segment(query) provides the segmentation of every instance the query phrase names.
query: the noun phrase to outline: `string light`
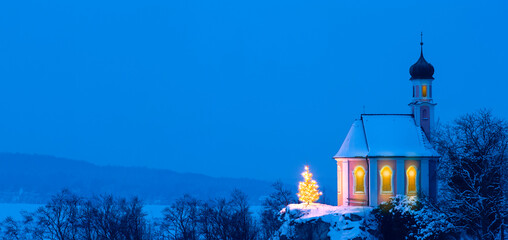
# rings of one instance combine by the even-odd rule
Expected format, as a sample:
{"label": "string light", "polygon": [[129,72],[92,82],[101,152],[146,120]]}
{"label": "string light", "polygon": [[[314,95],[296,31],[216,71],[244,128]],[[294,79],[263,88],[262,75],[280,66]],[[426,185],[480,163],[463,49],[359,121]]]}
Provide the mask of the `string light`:
{"label": "string light", "polygon": [[309,168],[308,166],[305,166],[305,170],[301,175],[303,176],[304,180],[303,182],[299,182],[299,191],[297,195],[298,195],[299,199],[301,202],[309,204],[317,201],[322,194],[323,193],[318,191],[318,187],[319,187],[316,181],[312,179],[312,173],[310,173]]}

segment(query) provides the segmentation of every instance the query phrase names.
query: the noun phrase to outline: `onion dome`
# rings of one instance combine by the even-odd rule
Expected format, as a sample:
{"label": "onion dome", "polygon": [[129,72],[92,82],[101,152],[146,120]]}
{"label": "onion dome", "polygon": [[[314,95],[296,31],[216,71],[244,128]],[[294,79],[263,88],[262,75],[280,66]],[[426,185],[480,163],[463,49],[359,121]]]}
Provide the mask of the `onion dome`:
{"label": "onion dome", "polygon": [[427,62],[423,56],[423,42],[420,42],[421,48],[421,54],[417,62],[410,67],[409,71],[411,76],[410,80],[417,79],[434,79],[433,76],[434,72],[434,68],[431,64]]}

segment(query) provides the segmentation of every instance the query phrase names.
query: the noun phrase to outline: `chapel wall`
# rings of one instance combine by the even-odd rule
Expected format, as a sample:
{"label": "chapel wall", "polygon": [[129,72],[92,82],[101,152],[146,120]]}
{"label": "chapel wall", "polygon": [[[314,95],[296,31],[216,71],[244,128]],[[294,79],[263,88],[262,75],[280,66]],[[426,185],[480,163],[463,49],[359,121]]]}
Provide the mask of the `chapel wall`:
{"label": "chapel wall", "polygon": [[[348,201],[350,206],[364,206],[368,204],[369,181],[368,180],[368,167],[365,159],[357,160],[349,161],[348,185],[350,190],[349,191],[349,196]],[[354,173],[355,169],[360,166],[365,170],[364,185],[364,189],[363,193],[355,192],[355,184],[356,180],[354,178]]]}

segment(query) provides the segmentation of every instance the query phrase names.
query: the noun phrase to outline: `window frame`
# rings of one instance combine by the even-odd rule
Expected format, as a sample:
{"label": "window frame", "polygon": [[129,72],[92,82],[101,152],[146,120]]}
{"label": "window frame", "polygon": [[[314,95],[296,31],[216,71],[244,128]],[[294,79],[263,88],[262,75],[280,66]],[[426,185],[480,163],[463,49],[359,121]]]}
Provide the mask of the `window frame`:
{"label": "window frame", "polygon": [[[419,173],[418,169],[415,165],[411,165],[407,167],[406,172],[406,195],[409,196],[416,196],[418,192],[419,187],[418,180]],[[414,180],[415,190],[410,192],[409,189],[409,171],[412,167],[415,171],[415,173]]]}
{"label": "window frame", "polygon": [[[385,165],[379,170],[380,182],[380,194],[383,195],[393,195],[394,191],[393,178],[393,170],[389,165]],[[384,191],[383,188],[384,179],[383,172],[384,169],[388,169],[390,172],[390,191]]]}
{"label": "window frame", "polygon": [[[366,178],[367,172],[365,168],[361,165],[359,165],[355,167],[352,173],[353,177],[353,192],[354,194],[358,194],[365,195],[366,193]],[[356,173],[360,168],[362,169],[364,173],[363,180],[363,191],[357,191],[357,178]]]}
{"label": "window frame", "polygon": [[337,193],[340,194],[342,193],[342,169],[340,165],[341,164],[338,164],[337,169]]}

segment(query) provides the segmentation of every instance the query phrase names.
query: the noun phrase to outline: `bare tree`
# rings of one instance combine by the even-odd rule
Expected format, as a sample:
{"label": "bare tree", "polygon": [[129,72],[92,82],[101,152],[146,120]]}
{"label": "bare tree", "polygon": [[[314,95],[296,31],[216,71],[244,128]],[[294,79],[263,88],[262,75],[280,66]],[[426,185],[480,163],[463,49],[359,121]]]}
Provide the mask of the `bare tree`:
{"label": "bare tree", "polygon": [[452,124],[441,128],[435,139],[439,151],[443,157],[440,163],[439,170],[443,186],[443,203],[455,226],[462,228],[479,239],[494,239],[499,232],[501,224],[501,218],[506,214],[506,196],[503,188],[506,183],[501,182],[506,178],[507,162],[506,150],[508,145],[508,126],[506,122],[500,119],[493,117],[491,111],[482,110],[478,112],[460,117]]}
{"label": "bare tree", "polygon": [[122,199],[118,200],[119,207],[121,216],[120,219],[120,231],[122,235],[122,239],[132,240],[139,239],[143,239],[146,228],[146,223],[145,219],[146,215],[143,211],[143,204],[136,196],[129,201]]}
{"label": "bare tree", "polygon": [[232,228],[230,224],[231,220],[232,211],[231,207],[228,203],[228,201],[224,198],[214,200],[210,200],[204,207],[200,216],[200,221],[202,225],[201,230],[206,240],[228,240],[232,239],[230,234]]}
{"label": "bare tree", "polygon": [[64,189],[63,191],[53,196],[49,203],[38,209],[36,215],[39,225],[42,226],[45,231],[44,236],[50,239],[67,240],[78,239],[79,221],[79,206],[82,199],[68,190]]}
{"label": "bare tree", "polygon": [[97,212],[93,220],[99,239],[103,239],[112,240],[121,239],[120,226],[120,216],[121,212],[117,203],[112,195],[103,195],[95,198],[96,204],[96,208]]}
{"label": "bare tree", "polygon": [[152,239],[148,232],[148,224],[146,221],[146,215],[143,211],[143,203],[139,199],[135,197],[129,200],[123,198],[117,199],[110,195],[104,195],[86,200],[74,194],[67,190],[64,190],[53,196],[50,202],[44,206],[40,208],[34,213],[21,212],[23,219],[19,221],[15,221],[10,217],[0,224],[3,225],[0,238],[3,239],[29,239],[72,240],[76,239],[95,240],[99,239],[110,240],[135,240]]}
{"label": "bare tree", "polygon": [[171,236],[171,239],[184,240],[196,240],[199,238],[198,233],[198,217],[200,205],[199,201],[189,195],[184,195],[184,197],[178,199],[168,208],[164,209],[164,222],[167,233],[166,235]]}
{"label": "bare tree", "polygon": [[215,234],[215,220],[214,218],[215,214],[215,210],[213,206],[214,205],[209,203],[212,201],[207,202],[203,203],[201,210],[199,213],[198,219],[199,223],[199,231],[203,239],[208,240],[214,240],[219,239]]}
{"label": "bare tree", "polygon": [[86,211],[88,216],[92,218],[92,221],[85,223],[92,228],[88,231],[99,239],[118,240],[145,239],[146,237],[147,224],[145,219],[146,215],[143,211],[143,204],[138,198],[134,198],[129,201],[123,198],[117,199],[110,195],[104,195],[94,199],[89,205],[90,210]]}
{"label": "bare tree", "polygon": [[88,200],[83,203],[80,221],[80,226],[82,230],[81,233],[81,238],[87,240],[95,240],[100,239],[99,236],[98,229],[97,231],[96,219],[98,215],[97,204],[95,203],[91,200]]}
{"label": "bare tree", "polygon": [[211,200],[203,204],[199,216],[199,228],[202,239],[211,240],[247,240],[256,239],[258,235],[258,230],[251,212],[247,196],[239,190],[233,190],[230,199],[222,198]]}
{"label": "bare tree", "polygon": [[231,237],[231,239],[244,240],[252,240],[256,238],[257,232],[256,225],[249,208],[250,208],[247,195],[243,192],[235,188],[231,194],[231,200],[229,201],[229,205],[231,208],[231,217],[229,220],[229,234]]}
{"label": "bare tree", "polygon": [[38,222],[36,218],[36,213],[23,211],[21,212],[22,218],[22,219],[20,223],[23,227],[22,229],[23,237],[22,239],[27,239],[40,240],[44,239],[44,237],[45,229]]}
{"label": "bare tree", "polygon": [[9,240],[16,240],[23,239],[21,235],[21,230],[18,223],[11,217],[7,217],[3,222],[3,224],[2,239]]}
{"label": "bare tree", "polygon": [[279,229],[283,222],[280,218],[280,211],[288,205],[294,203],[298,203],[294,193],[291,190],[287,189],[281,181],[278,181],[272,184],[272,186],[274,191],[263,201],[263,211],[261,214],[261,223],[264,237],[267,239],[269,238]]}

